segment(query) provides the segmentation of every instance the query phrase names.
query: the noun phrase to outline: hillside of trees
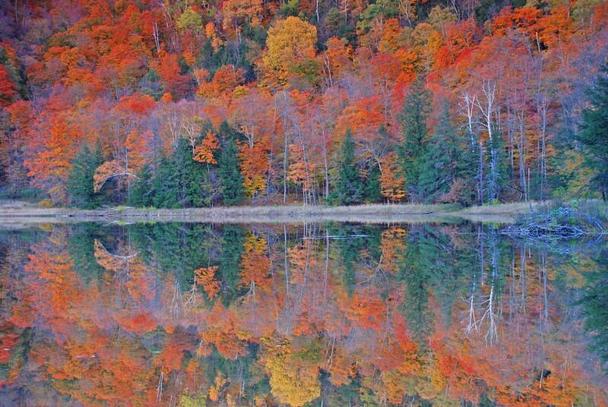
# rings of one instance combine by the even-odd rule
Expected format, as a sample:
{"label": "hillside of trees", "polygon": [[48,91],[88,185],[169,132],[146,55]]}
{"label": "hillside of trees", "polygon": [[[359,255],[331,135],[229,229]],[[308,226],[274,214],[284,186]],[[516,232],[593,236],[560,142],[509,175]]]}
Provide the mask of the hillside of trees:
{"label": "hillside of trees", "polygon": [[351,204],[381,202],[452,202],[466,205],[500,202],[606,196],[608,185],[608,70],[604,69],[608,55],[608,2],[599,0],[375,0],[39,0],[6,0],[0,5],[0,196],[41,201],[49,205],[86,207],[123,204],[160,207],[193,207],[217,205],[294,203],[315,204]]}

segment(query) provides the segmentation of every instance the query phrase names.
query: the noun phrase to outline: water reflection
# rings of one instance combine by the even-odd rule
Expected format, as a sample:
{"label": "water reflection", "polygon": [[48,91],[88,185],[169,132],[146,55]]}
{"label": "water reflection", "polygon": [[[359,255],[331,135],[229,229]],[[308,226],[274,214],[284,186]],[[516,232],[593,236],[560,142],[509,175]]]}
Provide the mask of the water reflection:
{"label": "water reflection", "polygon": [[608,250],[600,243],[579,248],[534,247],[502,237],[497,228],[474,225],[395,225],[386,227],[353,225],[256,226],[252,227],[172,224],[118,226],[82,225],[53,227],[47,231],[0,233],[0,386],[0,405],[255,405],[259,406],[490,405],[606,405],[608,382],[605,373],[608,351]]}

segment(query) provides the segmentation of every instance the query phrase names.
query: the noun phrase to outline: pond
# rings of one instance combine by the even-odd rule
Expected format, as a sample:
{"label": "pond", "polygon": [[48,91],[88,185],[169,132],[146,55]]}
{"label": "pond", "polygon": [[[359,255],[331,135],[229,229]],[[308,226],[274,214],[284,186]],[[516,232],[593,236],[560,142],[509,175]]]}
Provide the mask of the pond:
{"label": "pond", "polygon": [[355,224],[249,225],[165,224],[108,225],[85,223],[0,231],[0,405],[49,406],[111,405],[226,406],[389,406],[393,405],[522,406],[603,406],[608,402],[608,246],[604,240],[569,243],[516,241],[502,234],[500,226],[468,223],[367,225]]}

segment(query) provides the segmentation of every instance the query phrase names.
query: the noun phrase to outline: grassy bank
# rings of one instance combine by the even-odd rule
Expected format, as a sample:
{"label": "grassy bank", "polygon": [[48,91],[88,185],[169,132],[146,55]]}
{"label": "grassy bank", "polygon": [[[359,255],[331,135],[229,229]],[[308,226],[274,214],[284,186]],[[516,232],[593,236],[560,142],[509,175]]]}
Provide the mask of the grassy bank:
{"label": "grassy bank", "polygon": [[528,204],[518,203],[473,207],[463,209],[455,205],[426,205],[420,204],[339,206],[335,207],[325,206],[251,206],[175,209],[164,209],[120,207],[91,210],[84,210],[69,208],[43,208],[33,205],[14,201],[0,203],[0,224],[32,223],[65,223],[91,221],[110,222],[195,222],[218,223],[291,223],[332,221],[343,222],[384,223],[400,222],[415,223],[456,221],[460,220],[485,221],[504,223],[514,222],[516,215],[529,211],[531,207],[538,206],[538,203]]}

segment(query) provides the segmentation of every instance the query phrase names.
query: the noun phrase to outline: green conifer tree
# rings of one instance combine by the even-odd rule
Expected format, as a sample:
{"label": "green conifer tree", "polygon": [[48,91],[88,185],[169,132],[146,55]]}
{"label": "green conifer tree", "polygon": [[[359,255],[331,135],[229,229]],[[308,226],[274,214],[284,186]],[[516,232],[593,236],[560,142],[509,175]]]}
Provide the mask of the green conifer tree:
{"label": "green conifer tree", "polygon": [[[428,143],[425,154],[423,155],[419,178],[419,186],[421,195],[424,201],[433,202],[451,192],[457,196],[448,197],[451,200],[469,204],[470,198],[465,190],[465,186],[471,187],[472,171],[476,168],[469,161],[468,166],[463,165],[463,159],[468,159],[466,140],[460,140],[458,134],[451,121],[449,108],[449,104],[445,103],[442,109],[439,121]],[[460,183],[461,187],[456,190],[454,182]]]}
{"label": "green conifer tree", "polygon": [[583,110],[581,130],[578,135],[577,139],[582,143],[585,151],[585,162],[588,167],[594,171],[594,175],[592,179],[593,186],[599,190],[604,201],[608,200],[608,62],[602,69],[600,74],[594,86],[588,91],[590,106]]}
{"label": "green conifer tree", "polygon": [[97,168],[103,161],[101,149],[98,145],[93,152],[89,147],[85,145],[76,156],[72,163],[72,167],[67,182],[67,188],[69,195],[71,205],[80,208],[90,209],[99,206],[100,198],[94,191],[93,177]]}
{"label": "green conifer tree", "polygon": [[364,189],[355,161],[355,145],[350,130],[348,130],[341,147],[338,174],[338,178],[334,194],[334,201],[341,205],[350,205],[359,203],[362,201]]}
{"label": "green conifer tree", "polygon": [[145,165],[138,173],[136,178],[129,189],[128,204],[135,207],[147,207],[153,205],[153,189],[152,185],[153,177],[151,171],[150,165]]}
{"label": "green conifer tree", "polygon": [[419,78],[414,83],[406,98],[400,119],[403,132],[403,143],[400,150],[402,168],[405,181],[405,189],[412,200],[417,201],[421,199],[419,180],[422,166],[426,149],[428,129],[426,123],[431,107],[429,102],[430,98],[430,94],[425,88],[423,79]]}
{"label": "green conifer tree", "polygon": [[220,136],[222,143],[222,149],[218,161],[218,172],[220,180],[220,188],[224,205],[235,205],[241,203],[244,197],[243,182],[243,178],[240,170],[240,166],[236,144],[237,133],[232,130],[225,121],[220,127]]}
{"label": "green conifer tree", "polygon": [[377,162],[372,160],[369,164],[363,188],[364,188],[364,198],[365,202],[370,203],[382,202],[381,188],[380,181],[380,170]]}
{"label": "green conifer tree", "polygon": [[192,147],[186,139],[182,138],[178,142],[173,155],[174,179],[176,183],[175,189],[177,194],[177,202],[180,207],[199,207],[204,204],[203,187],[205,176],[204,166],[193,160],[193,154]]}
{"label": "green conifer tree", "polygon": [[152,201],[155,207],[175,208],[192,207],[199,207],[208,202],[208,197],[204,196],[205,172],[204,166],[192,159],[192,147],[186,139],[180,138],[171,156],[161,158],[159,162],[157,170],[151,185],[153,198]]}
{"label": "green conifer tree", "polygon": [[159,208],[178,208],[177,193],[177,184],[173,160],[169,157],[163,156],[159,159],[155,175],[151,183],[152,190],[151,191],[153,206]]}

